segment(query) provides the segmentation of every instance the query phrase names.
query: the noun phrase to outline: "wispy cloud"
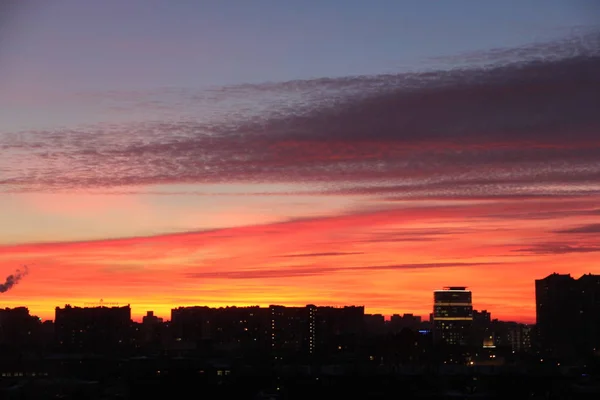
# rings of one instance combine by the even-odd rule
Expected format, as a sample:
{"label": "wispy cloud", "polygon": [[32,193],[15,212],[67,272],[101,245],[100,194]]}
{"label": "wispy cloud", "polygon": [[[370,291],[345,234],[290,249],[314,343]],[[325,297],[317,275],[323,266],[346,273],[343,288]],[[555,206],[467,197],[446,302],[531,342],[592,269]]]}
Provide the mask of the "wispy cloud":
{"label": "wispy cloud", "polygon": [[364,266],[326,267],[303,266],[291,267],[287,266],[283,268],[271,269],[249,270],[245,270],[214,272],[199,272],[186,274],[186,277],[191,278],[246,279],[257,279],[278,278],[323,275],[337,272],[350,271],[372,271],[409,270],[431,269],[436,268],[467,267],[496,265],[499,263],[433,263],[411,264],[387,265]]}
{"label": "wispy cloud", "polygon": [[320,253],[309,253],[293,254],[289,254],[278,256],[281,257],[285,258],[308,257],[324,257],[339,256],[354,255],[365,254],[361,252],[322,252]]}
{"label": "wispy cloud", "polygon": [[536,244],[525,248],[514,250],[516,252],[528,253],[541,255],[545,254],[552,255],[566,254],[577,253],[585,253],[600,252],[600,246],[596,245],[582,245],[566,243],[543,243],[541,244]]}
{"label": "wispy cloud", "polygon": [[566,234],[596,234],[600,233],[600,223],[593,223],[595,224],[591,224],[583,225],[571,228],[559,230],[555,231],[555,233]]}

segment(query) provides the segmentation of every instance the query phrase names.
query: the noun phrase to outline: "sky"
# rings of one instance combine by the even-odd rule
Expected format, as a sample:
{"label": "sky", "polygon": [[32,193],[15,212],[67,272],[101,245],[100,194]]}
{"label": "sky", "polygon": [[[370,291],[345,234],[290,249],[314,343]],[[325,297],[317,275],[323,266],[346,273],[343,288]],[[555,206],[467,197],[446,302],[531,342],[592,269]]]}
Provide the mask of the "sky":
{"label": "sky", "polygon": [[476,309],[488,309],[494,318],[527,322],[535,321],[534,281],[553,273],[600,273],[600,115],[600,3],[592,0],[470,1],[241,1],[93,0],[7,1],[0,6],[0,278],[26,269],[27,274],[0,287],[1,307],[28,306],[32,314],[53,320],[55,306],[106,303],[130,304],[135,319],[150,311],[169,319],[171,307],[191,305],[364,305],[367,313],[413,313],[427,317],[432,310],[432,291],[447,286],[469,286]]}

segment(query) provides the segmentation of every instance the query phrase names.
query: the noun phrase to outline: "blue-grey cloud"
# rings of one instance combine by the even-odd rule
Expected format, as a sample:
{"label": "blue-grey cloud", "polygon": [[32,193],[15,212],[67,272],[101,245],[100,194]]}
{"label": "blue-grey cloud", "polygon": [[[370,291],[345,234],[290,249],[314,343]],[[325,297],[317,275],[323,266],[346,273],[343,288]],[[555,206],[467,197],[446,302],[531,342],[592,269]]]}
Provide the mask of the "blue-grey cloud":
{"label": "blue-grey cloud", "polygon": [[[235,86],[204,91],[167,90],[149,94],[131,93],[125,96],[139,97],[139,108],[173,108],[173,114],[130,124],[113,124],[42,131],[0,133],[0,191],[91,188],[170,183],[261,182],[329,182],[331,191],[406,197],[475,197],[514,195],[596,195],[600,189],[600,141],[597,136],[600,125],[600,36],[594,32],[584,37],[576,51],[569,51],[570,42],[535,46],[512,53],[509,62],[452,70],[443,70],[420,73],[354,77]],[[527,50],[545,57],[526,58]],[[188,111],[176,114],[180,107]]]}

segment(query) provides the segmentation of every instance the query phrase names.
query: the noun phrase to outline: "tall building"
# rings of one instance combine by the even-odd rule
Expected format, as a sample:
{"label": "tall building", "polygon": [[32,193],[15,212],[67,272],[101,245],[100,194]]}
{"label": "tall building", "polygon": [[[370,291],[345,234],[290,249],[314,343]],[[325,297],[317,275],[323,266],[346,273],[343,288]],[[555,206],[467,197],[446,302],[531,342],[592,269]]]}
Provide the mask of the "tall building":
{"label": "tall building", "polygon": [[473,317],[472,294],[466,287],[454,287],[454,286],[434,291],[433,322],[433,338],[436,343],[446,345],[459,345],[463,346],[471,344]]}
{"label": "tall building", "polygon": [[592,352],[596,353],[600,352],[600,275],[587,274],[580,277],[577,281],[578,304],[577,323],[579,339],[579,351],[584,352]]}
{"label": "tall building", "polygon": [[566,356],[600,351],[600,275],[587,274],[576,280],[568,274],[563,275],[554,273],[544,278],[535,281],[536,303],[536,328],[538,336],[538,341],[542,351],[558,356]]}
{"label": "tall building", "polygon": [[536,324],[539,343],[543,352],[558,354],[570,354],[574,353],[573,342],[570,337],[574,333],[575,323],[576,296],[575,293],[575,281],[569,274],[563,275],[554,273],[544,278],[535,281],[536,309]]}

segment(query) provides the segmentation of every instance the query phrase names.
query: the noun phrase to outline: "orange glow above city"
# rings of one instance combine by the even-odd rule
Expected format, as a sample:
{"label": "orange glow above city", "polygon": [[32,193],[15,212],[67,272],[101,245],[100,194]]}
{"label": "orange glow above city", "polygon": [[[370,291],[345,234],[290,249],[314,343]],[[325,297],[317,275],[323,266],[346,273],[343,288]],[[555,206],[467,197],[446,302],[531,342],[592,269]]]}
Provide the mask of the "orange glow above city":
{"label": "orange glow above city", "polygon": [[[553,272],[583,274],[591,271],[590,254],[598,250],[593,233],[598,225],[589,225],[598,211],[599,197],[588,198],[471,200],[448,203],[443,201],[408,201],[382,205],[368,211],[261,224],[132,238],[4,245],[0,253],[0,264],[9,272],[11,266],[28,265],[30,272],[19,285],[2,295],[5,306],[28,305],[32,311],[45,318],[52,318],[55,305],[107,302],[132,305],[134,317],[138,318],[149,309],[168,318],[172,306],[201,304],[211,306],[284,304],[365,305],[368,312],[387,315],[409,312],[425,316],[431,311],[432,290],[451,285],[467,285],[474,292],[474,307],[492,312],[494,317],[531,322],[534,318],[533,280]],[[116,208],[122,195],[113,195]],[[129,201],[124,198],[122,208],[130,207]],[[88,212],[93,213],[96,206],[92,203]],[[325,204],[331,196],[321,196]],[[74,209],[75,214],[87,211]]]}

